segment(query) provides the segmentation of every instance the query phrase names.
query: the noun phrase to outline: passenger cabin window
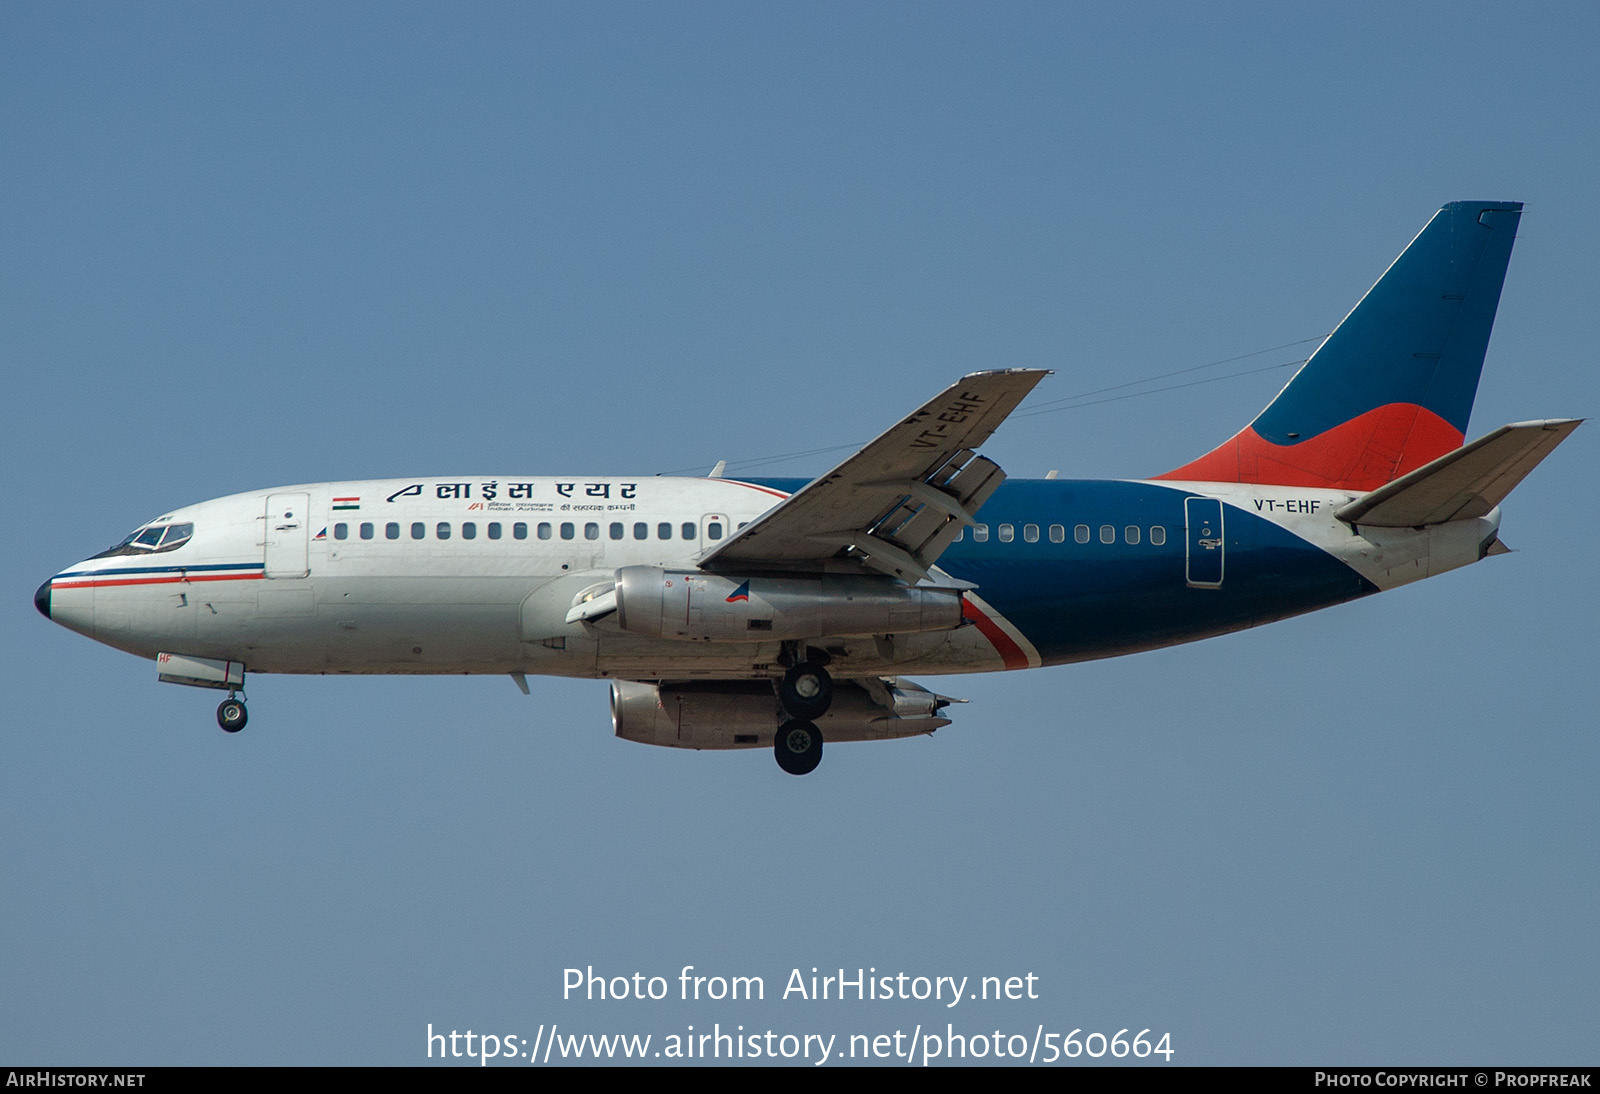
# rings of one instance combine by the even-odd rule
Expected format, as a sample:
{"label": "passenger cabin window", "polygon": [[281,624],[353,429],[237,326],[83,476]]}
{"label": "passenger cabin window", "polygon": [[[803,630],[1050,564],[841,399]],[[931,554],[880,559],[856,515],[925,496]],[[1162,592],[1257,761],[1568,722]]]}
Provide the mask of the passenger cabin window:
{"label": "passenger cabin window", "polygon": [[1141,534],[1141,530],[1139,526],[1130,525],[1125,527],[1124,532],[1124,537],[1126,542],[1131,545],[1136,545],[1140,542]]}
{"label": "passenger cabin window", "polygon": [[600,536],[600,528],[598,522],[588,522],[585,525],[584,534],[585,540],[598,540]]}
{"label": "passenger cabin window", "polygon": [[334,526],[334,538],[337,540],[344,540],[348,538],[348,524],[344,523],[336,523]]}
{"label": "passenger cabin window", "polygon": [[973,536],[974,542],[982,543],[988,541],[989,537],[989,527],[985,524],[977,524],[973,526]]}
{"label": "passenger cabin window", "polygon": [[723,534],[723,527],[721,523],[717,521],[712,521],[707,524],[707,532],[708,538],[714,541],[721,539]]}
{"label": "passenger cabin window", "polygon": [[1164,545],[1166,538],[1166,529],[1162,526],[1152,526],[1149,530],[1149,539],[1151,544],[1158,546]]}
{"label": "passenger cabin window", "polygon": [[552,538],[553,532],[553,525],[548,522],[540,522],[537,529],[537,537],[541,540],[548,540]]}
{"label": "passenger cabin window", "polygon": [[373,540],[375,533],[375,525],[371,522],[363,522],[360,526],[360,538],[363,540]]}
{"label": "passenger cabin window", "polygon": [[464,522],[461,527],[461,535],[463,539],[475,539],[477,534],[477,527],[475,523],[471,522]]}
{"label": "passenger cabin window", "polygon": [[636,522],[633,526],[633,538],[636,540],[646,540],[649,536],[649,527],[647,523],[643,522]]}
{"label": "passenger cabin window", "polygon": [[487,527],[488,538],[492,540],[498,540],[502,538],[502,525],[498,522],[490,522]]}
{"label": "passenger cabin window", "polygon": [[1115,541],[1115,527],[1108,524],[1100,526],[1099,533],[1099,538],[1101,543],[1106,544],[1113,544]]}
{"label": "passenger cabin window", "polygon": [[575,538],[576,530],[574,523],[570,522],[563,522],[560,527],[560,535],[563,540],[571,540]]}
{"label": "passenger cabin window", "polygon": [[422,522],[412,522],[410,532],[412,540],[421,540],[425,538],[426,532],[426,525]]}
{"label": "passenger cabin window", "polygon": [[657,530],[658,538],[664,540],[670,540],[672,537],[672,525],[668,522],[662,522],[658,524]]}
{"label": "passenger cabin window", "polygon": [[1081,544],[1086,544],[1090,542],[1090,528],[1085,524],[1077,524],[1074,529],[1074,538],[1076,543]]}
{"label": "passenger cabin window", "polygon": [[1049,538],[1052,543],[1063,543],[1065,539],[1065,527],[1060,524],[1053,524],[1049,526]]}
{"label": "passenger cabin window", "polygon": [[526,540],[528,535],[528,527],[526,523],[522,522],[517,522],[513,524],[513,538],[519,540]]}
{"label": "passenger cabin window", "polygon": [[1023,537],[1025,542],[1032,543],[1038,542],[1040,533],[1039,526],[1035,524],[1025,524],[1023,531]]}
{"label": "passenger cabin window", "polygon": [[609,537],[613,540],[621,540],[625,538],[626,529],[622,522],[611,522],[609,529]]}
{"label": "passenger cabin window", "polygon": [[449,522],[438,522],[436,525],[436,534],[438,539],[443,540],[448,540],[451,536],[451,526]]}
{"label": "passenger cabin window", "polygon": [[1003,523],[998,526],[998,538],[1002,542],[1008,543],[1013,541],[1014,537],[1014,528],[1012,524],[1008,523]]}
{"label": "passenger cabin window", "polygon": [[694,540],[697,536],[697,530],[696,523],[692,522],[684,522],[681,528],[682,538],[685,540]]}
{"label": "passenger cabin window", "polygon": [[387,522],[385,532],[386,538],[390,540],[396,540],[400,538],[400,525],[396,522]]}

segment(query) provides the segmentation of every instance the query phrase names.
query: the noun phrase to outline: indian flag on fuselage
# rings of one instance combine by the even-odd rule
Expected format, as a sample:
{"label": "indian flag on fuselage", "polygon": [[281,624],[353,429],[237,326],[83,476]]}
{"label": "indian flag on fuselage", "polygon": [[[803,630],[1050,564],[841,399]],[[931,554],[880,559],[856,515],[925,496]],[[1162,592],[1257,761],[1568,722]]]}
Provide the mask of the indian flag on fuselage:
{"label": "indian flag on fuselage", "polygon": [[332,500],[332,509],[335,511],[346,510],[359,510],[361,500],[359,496],[353,496],[351,497],[334,497]]}

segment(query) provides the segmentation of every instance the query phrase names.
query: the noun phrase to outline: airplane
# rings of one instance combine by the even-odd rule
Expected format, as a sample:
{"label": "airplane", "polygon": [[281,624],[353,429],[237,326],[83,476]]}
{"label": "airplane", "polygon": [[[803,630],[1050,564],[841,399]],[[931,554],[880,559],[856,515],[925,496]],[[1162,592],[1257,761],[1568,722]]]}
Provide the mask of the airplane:
{"label": "airplane", "polygon": [[609,679],[614,733],[633,742],[692,749],[772,749],[782,771],[801,776],[817,768],[824,743],[913,737],[948,726],[951,700],[906,679],[909,674],[958,674],[1075,663],[1202,639],[1346,602],[1502,554],[1500,501],[1582,421],[1559,419],[1516,422],[1462,444],[1523,205],[1479,200],[1444,205],[1269,405],[1241,431],[1187,465],[1143,481],[1012,480],[977,450],[1048,373],[1037,368],[976,372],[959,380],[817,479],[705,477],[460,475],[283,486],[175,508],[41,584],[34,604],[48,620],[155,663],[161,681],[227,691],[216,720],[229,733],[245,727],[245,674],[508,674],[526,694],[529,674]]}

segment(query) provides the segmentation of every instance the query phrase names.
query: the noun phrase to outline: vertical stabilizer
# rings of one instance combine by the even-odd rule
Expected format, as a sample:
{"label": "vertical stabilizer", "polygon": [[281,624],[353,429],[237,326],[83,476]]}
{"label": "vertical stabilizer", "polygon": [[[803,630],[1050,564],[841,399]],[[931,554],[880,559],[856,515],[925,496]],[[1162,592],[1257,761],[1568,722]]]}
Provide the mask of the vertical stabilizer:
{"label": "vertical stabilizer", "polygon": [[1250,425],[1209,454],[1157,478],[1372,490],[1462,445],[1522,208],[1521,202],[1452,202],[1439,211],[1276,398]]}

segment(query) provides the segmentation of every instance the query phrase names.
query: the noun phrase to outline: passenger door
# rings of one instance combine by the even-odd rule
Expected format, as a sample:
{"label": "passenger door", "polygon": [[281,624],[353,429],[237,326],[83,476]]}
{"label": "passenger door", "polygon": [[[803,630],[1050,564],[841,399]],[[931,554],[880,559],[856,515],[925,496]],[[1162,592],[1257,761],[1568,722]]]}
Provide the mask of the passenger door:
{"label": "passenger door", "polygon": [[264,522],[264,551],[265,577],[269,579],[284,579],[303,578],[309,574],[308,552],[309,538],[309,495],[305,493],[272,494],[266,499]]}
{"label": "passenger door", "polygon": [[1219,588],[1223,582],[1225,546],[1222,502],[1216,498],[1188,497],[1185,501],[1186,533],[1186,579],[1189,587],[1208,588]]}

